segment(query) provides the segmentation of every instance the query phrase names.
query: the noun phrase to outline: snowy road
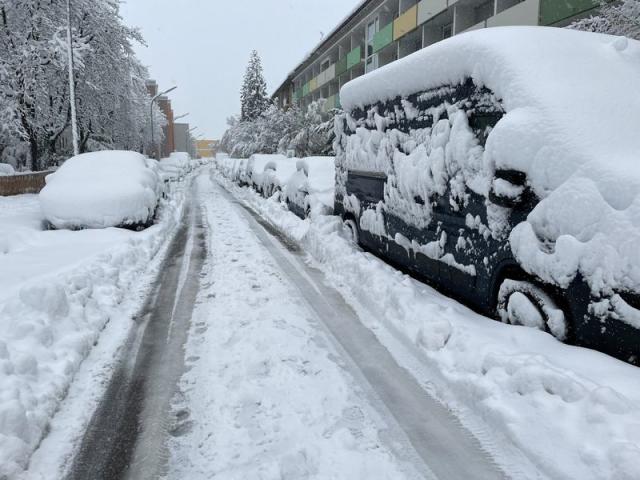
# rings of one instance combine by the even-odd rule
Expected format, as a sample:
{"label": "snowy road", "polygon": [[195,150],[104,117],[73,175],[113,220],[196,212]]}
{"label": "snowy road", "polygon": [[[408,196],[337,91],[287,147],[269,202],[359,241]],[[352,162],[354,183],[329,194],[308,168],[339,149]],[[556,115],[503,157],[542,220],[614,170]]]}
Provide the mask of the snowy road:
{"label": "snowy road", "polygon": [[343,478],[402,479],[495,479],[506,478],[448,410],[432,399],[405,369],[401,368],[333,287],[327,285],[322,273],[307,265],[302,254],[252,211],[246,209],[205,174],[196,179],[191,205],[172,246],[158,286],[129,341],[130,357],[115,374],[104,401],[92,421],[68,479],[210,478],[267,479]]}
{"label": "snowy road", "polygon": [[192,333],[186,349],[190,371],[183,380],[176,410],[183,419],[183,427],[170,443],[173,451],[169,478],[208,478],[214,475],[226,478],[387,478],[495,479],[504,478],[479,446],[448,411],[428,396],[407,371],[401,368],[333,288],[326,285],[321,273],[306,264],[301,253],[257,216],[239,204],[221,188],[202,176],[199,181],[210,232],[208,274],[193,320]]}

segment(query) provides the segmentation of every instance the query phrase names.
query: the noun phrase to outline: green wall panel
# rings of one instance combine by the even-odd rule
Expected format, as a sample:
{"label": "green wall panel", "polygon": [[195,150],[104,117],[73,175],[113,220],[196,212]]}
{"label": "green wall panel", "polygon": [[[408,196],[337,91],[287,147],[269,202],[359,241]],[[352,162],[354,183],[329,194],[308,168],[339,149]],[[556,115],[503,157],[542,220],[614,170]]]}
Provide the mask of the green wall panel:
{"label": "green wall panel", "polygon": [[346,71],[347,69],[347,56],[345,56],[339,60],[336,64],[336,68],[335,75],[336,77],[340,75]]}
{"label": "green wall panel", "polygon": [[374,44],[373,48],[374,52],[377,52],[393,42],[393,21],[374,35]]}
{"label": "green wall panel", "polygon": [[303,96],[305,96],[309,94],[309,83],[305,83],[303,87]]}
{"label": "green wall panel", "polygon": [[361,53],[361,47],[358,47],[353,50],[347,55],[347,69],[349,69],[357,65],[361,62],[362,58]]}
{"label": "green wall panel", "polygon": [[541,0],[540,9],[540,19],[542,25],[550,25],[593,8],[599,4],[599,0]]}

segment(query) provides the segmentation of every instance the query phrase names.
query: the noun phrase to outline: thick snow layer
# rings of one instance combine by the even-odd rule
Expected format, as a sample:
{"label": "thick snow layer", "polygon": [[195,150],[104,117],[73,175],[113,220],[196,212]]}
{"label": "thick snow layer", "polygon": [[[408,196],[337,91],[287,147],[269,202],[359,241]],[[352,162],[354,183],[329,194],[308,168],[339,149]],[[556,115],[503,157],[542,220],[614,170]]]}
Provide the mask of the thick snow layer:
{"label": "thick snow layer", "polygon": [[[640,241],[640,137],[637,133],[640,117],[640,43],[629,39],[563,29],[536,27],[505,27],[469,32],[441,42],[348,83],[341,91],[341,102],[347,112],[383,101],[469,80],[494,92],[506,113],[489,135],[484,149],[473,164],[462,166],[463,178],[470,189],[483,194],[488,180],[496,169],[514,169],[527,173],[527,184],[541,200],[527,221],[518,226],[510,237],[511,248],[525,269],[546,281],[565,287],[580,271],[595,292],[610,294],[612,290],[640,290],[640,254],[636,247]],[[443,163],[434,157],[433,138],[427,152],[420,153],[421,138],[406,138],[414,143],[406,160],[407,170],[398,172],[403,186],[414,189],[427,184],[424,175],[436,180]],[[376,152],[366,148],[379,141],[360,134],[349,142],[363,142],[360,149],[375,169],[376,157],[390,154],[382,148]],[[376,117],[378,132],[365,133],[373,138],[385,131],[385,119]],[[398,205],[401,214],[415,216],[416,205]],[[512,196],[520,193],[499,181],[495,188]],[[497,222],[490,228],[498,235],[502,224]],[[428,152],[428,165],[422,164]]]}
{"label": "thick snow layer", "polygon": [[[51,419],[58,410],[83,362],[112,323],[120,323],[124,332],[134,324],[125,305],[140,307],[139,283],[173,234],[179,222],[184,203],[184,194],[170,187],[168,198],[160,204],[157,224],[141,233],[113,228],[79,231],[57,230],[42,230],[44,220],[37,195],[26,195],[0,198],[0,478],[17,478],[49,429]],[[66,438],[66,448],[71,449],[74,439]],[[113,358],[119,345],[114,344],[110,353]],[[82,412],[87,422],[92,412]]]}
{"label": "thick snow layer", "polygon": [[15,174],[15,171],[12,165],[4,163],[0,163],[0,176],[6,176]]}
{"label": "thick snow layer", "polygon": [[45,187],[40,194],[40,201],[45,219],[58,229],[99,228],[145,224],[153,218],[161,191],[156,162],[134,152],[114,151],[104,151],[79,155],[68,160],[54,173],[47,177]]}
{"label": "thick snow layer", "polygon": [[[330,282],[339,286],[349,302],[400,362],[427,384],[434,385],[440,397],[472,429],[507,470],[520,472],[526,478],[551,478],[561,480],[629,480],[638,478],[640,465],[640,369],[593,351],[561,344],[548,334],[529,328],[503,324],[478,315],[427,286],[412,279],[349,243],[338,218],[322,216],[302,221],[273,201],[219,179],[237,196],[251,205],[310,254],[315,264],[325,271]],[[528,469],[524,458],[515,459],[511,445],[515,445],[541,473]],[[419,367],[411,360],[418,358]]]}

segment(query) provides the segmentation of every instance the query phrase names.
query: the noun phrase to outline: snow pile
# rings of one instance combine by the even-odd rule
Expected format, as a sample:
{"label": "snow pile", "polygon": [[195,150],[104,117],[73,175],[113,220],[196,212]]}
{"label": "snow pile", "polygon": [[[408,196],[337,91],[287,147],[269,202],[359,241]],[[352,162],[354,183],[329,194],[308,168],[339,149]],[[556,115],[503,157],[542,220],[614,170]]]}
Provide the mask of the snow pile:
{"label": "snow pile", "polygon": [[54,173],[47,177],[45,187],[39,195],[45,219],[58,229],[97,228],[144,225],[150,222],[153,218],[161,191],[156,162],[134,152],[114,151],[104,151],[84,154],[69,159]]}
{"label": "snow pile", "polygon": [[337,285],[348,301],[398,360],[425,384],[435,385],[437,394],[481,440],[507,471],[530,472],[527,478],[541,478],[538,470],[547,477],[562,480],[582,479],[587,480],[636,479],[640,467],[640,370],[598,352],[561,344],[548,334],[525,327],[506,325],[478,315],[427,286],[405,275],[348,242],[340,220],[336,217],[318,216],[304,222],[275,202],[219,179],[231,190],[307,251],[332,284]]}
{"label": "snow pile", "polygon": [[107,324],[117,322],[133,325],[127,305],[134,303],[139,307],[138,289],[150,265],[156,261],[178,226],[184,206],[184,187],[176,184],[171,186],[168,199],[161,201],[157,224],[142,232],[110,228],[101,230],[57,231],[41,230],[43,219],[37,196],[33,195],[0,198],[0,321],[0,478],[13,478],[26,467],[30,457],[46,434],[50,420],[58,410],[80,365],[98,341]]}
{"label": "snow pile", "polygon": [[14,175],[15,171],[12,165],[4,163],[0,163],[0,176],[5,176]]}
{"label": "snow pile", "polygon": [[[640,119],[640,42],[617,37],[553,28],[531,27],[505,27],[471,32],[450,38],[348,83],[341,91],[341,102],[347,113],[374,104],[472,80],[476,86],[489,88],[506,113],[487,137],[485,150],[473,144],[463,114],[447,104],[448,124],[436,123],[431,131],[417,131],[409,135],[385,130],[389,119],[378,116],[374,107],[367,112],[376,129],[365,131],[347,114],[347,123],[358,131],[343,147],[348,156],[338,161],[368,163],[368,169],[381,171],[392,158],[401,159],[403,167],[397,174],[398,200],[423,188],[442,189],[442,172],[449,173],[453,163],[461,173],[446,178],[455,180],[451,188],[464,187],[486,196],[495,169],[521,171],[527,175],[527,185],[541,200],[527,221],[517,226],[510,238],[512,250],[527,271],[563,287],[580,272],[596,294],[610,294],[615,290],[640,290],[640,254],[634,246],[640,242],[640,137],[636,132]],[[422,219],[421,227],[429,220],[429,213],[419,205],[395,203],[392,190],[388,194],[403,219]],[[448,137],[448,142],[455,151],[438,152],[438,133]],[[503,221],[488,226],[496,236],[502,235]],[[518,195],[512,186],[498,183],[497,188]],[[410,120],[412,109],[410,104],[403,113]]]}

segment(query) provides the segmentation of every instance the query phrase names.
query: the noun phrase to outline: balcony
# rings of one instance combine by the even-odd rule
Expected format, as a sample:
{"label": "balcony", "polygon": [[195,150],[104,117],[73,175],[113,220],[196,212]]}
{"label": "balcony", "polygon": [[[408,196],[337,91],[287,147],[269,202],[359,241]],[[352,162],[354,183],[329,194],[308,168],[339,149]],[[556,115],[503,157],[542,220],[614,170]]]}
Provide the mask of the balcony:
{"label": "balcony", "polygon": [[373,50],[375,54],[385,47],[393,42],[393,23],[390,23],[375,34],[374,39],[373,46]]}
{"label": "balcony", "polygon": [[357,47],[347,54],[347,69],[350,69],[357,65],[361,63],[362,59],[362,49],[361,47]]}
{"label": "balcony", "polygon": [[418,5],[414,5],[414,6],[405,12],[393,22],[393,40],[395,41],[417,28],[417,21]]}
{"label": "balcony", "polygon": [[589,10],[599,5],[599,0],[566,0],[562,1],[554,0],[541,0],[540,5],[540,15],[541,25],[552,25]]}

